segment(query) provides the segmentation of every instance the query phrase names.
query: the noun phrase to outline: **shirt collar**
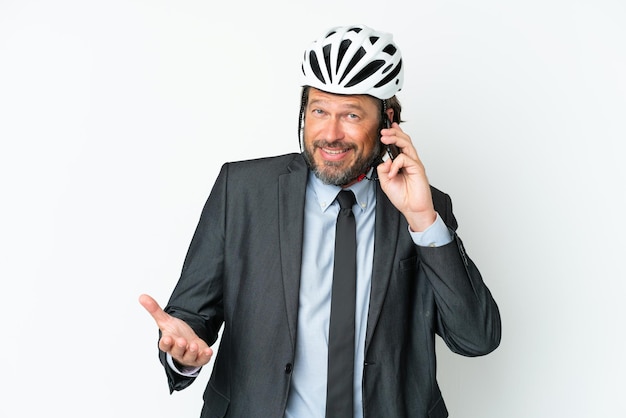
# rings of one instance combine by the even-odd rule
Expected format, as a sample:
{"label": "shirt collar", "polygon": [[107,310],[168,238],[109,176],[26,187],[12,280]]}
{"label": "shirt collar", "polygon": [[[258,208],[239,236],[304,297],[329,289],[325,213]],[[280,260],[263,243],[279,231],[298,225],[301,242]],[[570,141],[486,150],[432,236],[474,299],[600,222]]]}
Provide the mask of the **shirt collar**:
{"label": "shirt collar", "polygon": [[[311,173],[308,177],[308,185],[314,194],[317,204],[323,212],[331,205],[342,188],[339,186],[324,184],[315,174]],[[359,181],[347,188],[347,190],[351,190],[354,194],[358,205],[361,211],[365,211],[369,205],[373,203],[374,194],[375,190],[373,181],[364,178],[363,180]],[[372,168],[368,173],[367,177],[370,178],[374,169]]]}

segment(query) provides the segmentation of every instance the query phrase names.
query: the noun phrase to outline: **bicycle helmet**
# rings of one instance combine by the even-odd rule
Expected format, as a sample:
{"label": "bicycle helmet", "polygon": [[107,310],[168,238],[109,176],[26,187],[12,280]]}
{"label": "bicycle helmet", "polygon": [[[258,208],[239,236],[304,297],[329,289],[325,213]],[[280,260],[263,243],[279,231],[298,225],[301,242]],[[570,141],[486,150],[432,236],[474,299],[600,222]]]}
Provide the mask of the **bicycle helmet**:
{"label": "bicycle helmet", "polygon": [[367,94],[382,100],[390,99],[402,88],[403,82],[402,59],[400,51],[394,43],[390,33],[378,32],[364,25],[353,26],[336,27],[329,30],[320,38],[312,43],[305,52],[302,64],[302,85],[313,87],[326,92],[338,94]]}

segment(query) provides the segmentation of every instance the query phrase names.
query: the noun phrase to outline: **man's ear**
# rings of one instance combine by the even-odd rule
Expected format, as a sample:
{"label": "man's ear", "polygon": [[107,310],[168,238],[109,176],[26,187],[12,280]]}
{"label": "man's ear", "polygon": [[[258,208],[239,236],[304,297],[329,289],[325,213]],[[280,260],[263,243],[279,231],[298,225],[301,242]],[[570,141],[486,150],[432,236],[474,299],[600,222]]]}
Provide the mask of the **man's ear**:
{"label": "man's ear", "polygon": [[386,111],[386,115],[387,115],[391,123],[392,122],[393,122],[394,111],[393,108],[388,108]]}

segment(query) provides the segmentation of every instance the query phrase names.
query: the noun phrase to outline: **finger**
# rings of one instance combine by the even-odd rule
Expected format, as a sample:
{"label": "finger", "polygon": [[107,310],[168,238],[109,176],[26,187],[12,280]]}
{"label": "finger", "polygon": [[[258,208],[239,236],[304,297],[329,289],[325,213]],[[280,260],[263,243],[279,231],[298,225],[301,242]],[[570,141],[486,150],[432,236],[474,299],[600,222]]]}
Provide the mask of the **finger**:
{"label": "finger", "polygon": [[381,133],[381,139],[383,143],[388,144],[394,144],[403,151],[401,152],[408,155],[412,158],[417,158],[417,152],[412,141],[410,136],[404,132],[396,122],[394,122],[391,128],[383,129]]}
{"label": "finger", "polygon": [[201,349],[199,345],[195,343],[190,343],[182,359],[182,363],[197,366],[203,366],[209,362],[213,353],[212,348],[208,347]]}
{"label": "finger", "polygon": [[390,159],[386,159],[377,166],[377,170],[379,175],[385,173],[383,174],[387,174],[391,165],[392,161]]}
{"label": "finger", "polygon": [[198,349],[198,345],[195,343],[190,343],[187,347],[187,348],[183,356],[183,360],[185,364],[196,364],[197,362],[199,352]]}
{"label": "finger", "polygon": [[190,364],[184,360],[185,355],[187,352],[187,340],[183,338],[176,338],[174,342],[170,349],[169,353],[178,361],[185,364]]}
{"label": "finger", "polygon": [[377,170],[378,176],[380,181],[382,186],[383,182],[385,184],[391,180],[390,173],[392,163],[393,162],[389,159],[378,165]]}
{"label": "finger", "polygon": [[199,362],[205,364],[209,362],[213,354],[213,350],[209,347],[204,348],[206,349],[200,351],[199,353],[198,360]]}
{"label": "finger", "polygon": [[174,346],[174,339],[170,336],[163,336],[160,340],[158,345],[160,350],[166,352],[171,353],[172,349]]}
{"label": "finger", "polygon": [[406,166],[406,162],[407,158],[404,154],[404,153],[405,152],[401,153],[392,161],[387,174],[390,179],[394,178],[395,176],[399,174],[400,170]]}
{"label": "finger", "polygon": [[391,126],[390,126],[387,128],[383,128],[382,131],[386,133],[384,134],[390,135],[394,134],[396,132],[404,132],[400,126],[397,122],[392,122]]}
{"label": "finger", "polygon": [[402,153],[400,153],[394,160],[388,159],[379,165],[377,168],[379,176],[384,175],[386,178],[391,179],[397,175],[403,167],[405,167],[407,160],[408,162],[407,156]]}
{"label": "finger", "polygon": [[140,303],[148,312],[158,324],[163,321],[167,320],[170,316],[162,310],[158,303],[150,296],[146,294],[142,294],[139,298]]}

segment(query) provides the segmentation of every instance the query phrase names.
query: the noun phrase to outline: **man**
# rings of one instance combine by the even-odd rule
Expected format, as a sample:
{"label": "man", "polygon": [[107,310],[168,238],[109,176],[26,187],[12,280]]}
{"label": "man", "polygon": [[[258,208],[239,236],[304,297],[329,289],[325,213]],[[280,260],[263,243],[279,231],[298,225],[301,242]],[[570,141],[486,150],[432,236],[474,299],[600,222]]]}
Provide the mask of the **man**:
{"label": "man", "polygon": [[[149,295],[141,295],[140,302],[154,318],[160,329],[159,350],[171,391],[185,389],[210,360],[220,327],[224,327],[210,382],[205,390],[202,417],[419,417],[448,417],[436,380],[435,335],[439,335],[453,352],[468,356],[486,355],[500,344],[500,319],[497,305],[455,232],[457,225],[448,195],[430,186],[424,168],[409,136],[399,127],[401,106],[395,95],[401,89],[403,80],[402,58],[390,35],[362,26],[332,28],[306,50],[303,62],[303,90],[300,117],[301,153],[225,164],[205,205],[178,282],[164,311]],[[351,394],[330,397],[335,383],[326,379],[338,369],[331,362],[329,329],[334,320],[333,265],[346,257],[335,255],[335,223],[340,210],[335,200],[340,190],[350,190],[356,199],[351,215],[356,223],[356,294],[337,303],[346,306],[352,297],[357,303],[349,308],[354,326],[338,331],[349,336],[352,353],[348,374]],[[388,146],[395,146],[402,152],[384,161]]]}

